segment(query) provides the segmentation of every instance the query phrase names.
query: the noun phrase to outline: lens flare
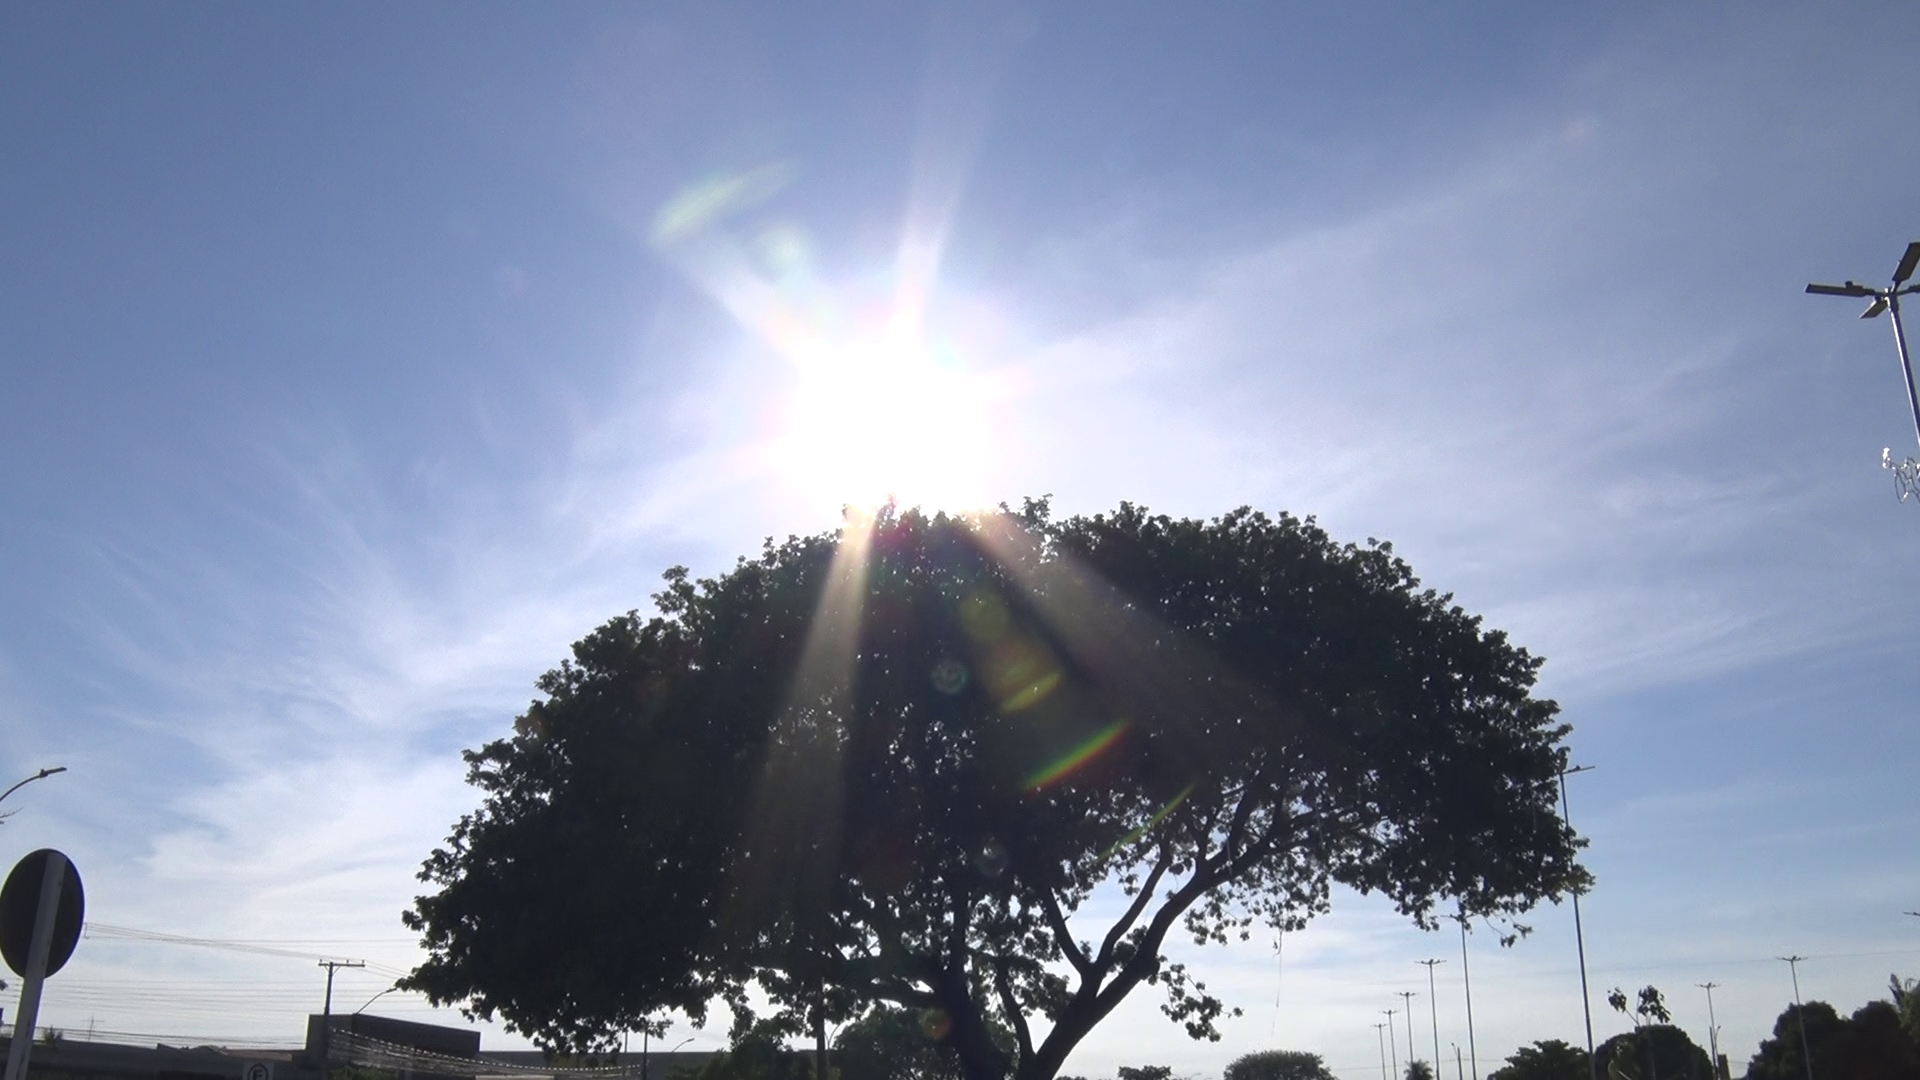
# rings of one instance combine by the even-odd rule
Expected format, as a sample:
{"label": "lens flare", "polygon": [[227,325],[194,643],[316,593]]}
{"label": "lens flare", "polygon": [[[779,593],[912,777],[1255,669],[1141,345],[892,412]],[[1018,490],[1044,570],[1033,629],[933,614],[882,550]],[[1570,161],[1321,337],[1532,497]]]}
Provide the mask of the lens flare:
{"label": "lens flare", "polygon": [[1060,781],[1093,761],[1120,739],[1130,725],[1127,720],[1119,720],[1102,729],[1067,752],[1064,756],[1027,777],[1023,784],[1028,791],[1039,791]]}

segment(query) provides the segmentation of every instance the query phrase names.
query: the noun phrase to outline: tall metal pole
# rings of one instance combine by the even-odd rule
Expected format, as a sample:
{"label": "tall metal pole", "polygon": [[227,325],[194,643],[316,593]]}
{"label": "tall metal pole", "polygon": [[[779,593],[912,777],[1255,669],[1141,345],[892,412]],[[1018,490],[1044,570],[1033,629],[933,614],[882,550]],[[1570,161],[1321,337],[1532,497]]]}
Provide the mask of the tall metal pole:
{"label": "tall metal pole", "polygon": [[1920,395],[1916,394],[1915,380],[1905,339],[1899,301],[1900,291],[1896,289],[1889,293],[1887,300],[1891,317],[1915,426],[1916,440],[1920,443]]}
{"label": "tall metal pole", "polygon": [[1408,1031],[1409,1053],[1409,1069],[1415,1059],[1414,1040],[1411,1013],[1411,997],[1418,996],[1416,992],[1403,991],[1398,995],[1403,998],[1404,1014]]}
{"label": "tall metal pole", "polygon": [[1459,917],[1461,932],[1463,983],[1465,992],[1466,1012],[1469,1040],[1469,1058],[1472,1064],[1472,1072],[1473,1080],[1479,1080],[1477,1062],[1477,1057],[1471,1001],[1471,989],[1467,942],[1468,920],[1463,911]]}
{"label": "tall metal pole", "polygon": [[[1584,938],[1580,904],[1580,891],[1577,887],[1573,890],[1572,903],[1576,932],[1576,942],[1582,994],[1582,1000],[1590,1080],[1600,1080],[1595,1053],[1586,960],[1584,952]],[[1571,831],[1570,813],[1565,780],[1568,775],[1591,770],[1592,766],[1580,766],[1569,769],[1563,768],[1558,775],[1563,807],[1563,820]]]}
{"label": "tall metal pole", "polygon": [[1717,1046],[1717,1021],[1714,1008],[1712,991],[1720,984],[1709,981],[1702,984],[1696,984],[1705,991],[1709,1008],[1709,1038],[1713,1072],[1716,1078],[1721,1077],[1720,1066],[1720,1057]]}
{"label": "tall metal pole", "polygon": [[1389,1045],[1392,1051],[1393,1075],[1397,1077],[1400,1072],[1397,1054],[1397,1041],[1391,1023],[1392,1016],[1396,1014],[1397,1010],[1388,1009],[1381,1012],[1386,1016]]}
{"label": "tall metal pole", "polygon": [[1430,991],[1429,995],[1434,1051],[1434,1067],[1436,1080],[1438,1080],[1441,1067],[1440,1047],[1437,1029],[1437,995],[1435,987],[1434,974],[1434,967],[1446,961],[1430,958],[1418,962],[1427,968],[1429,975]]}
{"label": "tall metal pole", "polygon": [[1383,1023],[1378,1023],[1371,1025],[1376,1029],[1377,1041],[1379,1045],[1380,1064],[1382,1076],[1382,1080],[1390,1080],[1387,1064],[1385,1041],[1381,1033],[1382,1029],[1389,1026]]}
{"label": "tall metal pole", "polygon": [[1462,1067],[1459,1047],[1455,1044],[1452,1044],[1456,1057],[1456,1080],[1464,1080],[1464,1076]]}
{"label": "tall metal pole", "polygon": [[1777,958],[1790,964],[1795,997],[1796,1013],[1801,1040],[1807,1080],[1813,1080],[1810,1050],[1807,1037],[1803,1006],[1797,980],[1797,963],[1807,958],[1797,955]]}

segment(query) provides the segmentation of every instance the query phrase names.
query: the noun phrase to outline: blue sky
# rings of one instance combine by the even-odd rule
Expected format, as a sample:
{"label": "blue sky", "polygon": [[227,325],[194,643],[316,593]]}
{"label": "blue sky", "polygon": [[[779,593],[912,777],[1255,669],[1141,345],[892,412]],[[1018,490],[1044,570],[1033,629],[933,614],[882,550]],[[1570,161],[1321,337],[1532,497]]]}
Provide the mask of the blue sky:
{"label": "blue sky", "polygon": [[[1919,227],[1911,75],[1920,9],[1882,5],[1421,5],[713,5],[11,5],[0,42],[0,459],[0,780],[58,763],[72,770],[13,796],[0,857],[55,844],[77,859],[97,924],[370,959],[335,995],[350,1009],[415,959],[399,920],[419,861],[471,804],[456,752],[499,734],[575,637],[646,598],[668,564],[718,571],[765,536],[831,527],[842,499],[937,472],[929,499],[1051,493],[1068,512],[1135,502],[1205,516],[1245,503],[1317,516],[1341,538],[1388,537],[1427,579],[1549,659],[1542,682],[1576,728],[1573,809],[1600,884],[1584,906],[1594,990],[1656,982],[1703,1044],[1707,980],[1737,1070],[1792,992],[1778,954],[1803,953],[1802,991],[1850,1010],[1920,963],[1920,887],[1913,561],[1920,508],[1896,503],[1878,454],[1913,438],[1886,324],[1800,290],[1808,279],[1881,281]],[[1197,957],[1204,978],[1247,1010],[1219,1044],[1191,1044],[1141,996],[1083,1046],[1068,1072],[1158,1061],[1197,1075],[1271,1045],[1316,1050],[1354,1080],[1377,1070],[1376,1014],[1426,986],[1416,959],[1440,956],[1440,1041],[1465,1043],[1457,944],[1351,897],[1304,934]],[[165,1036],[291,1039],[324,985],[311,959],[140,942],[102,933],[49,988],[43,1023]],[[1546,908],[1519,947],[1473,946],[1475,1040],[1482,1071],[1522,1041],[1581,1036],[1569,911]],[[917,375],[847,392],[794,345],[792,325],[859,353],[906,305]],[[845,455],[836,431],[874,430],[886,453]],[[423,1019],[424,1005],[394,994],[379,1008]],[[1431,1041],[1425,996],[1413,1000],[1422,1054]]]}

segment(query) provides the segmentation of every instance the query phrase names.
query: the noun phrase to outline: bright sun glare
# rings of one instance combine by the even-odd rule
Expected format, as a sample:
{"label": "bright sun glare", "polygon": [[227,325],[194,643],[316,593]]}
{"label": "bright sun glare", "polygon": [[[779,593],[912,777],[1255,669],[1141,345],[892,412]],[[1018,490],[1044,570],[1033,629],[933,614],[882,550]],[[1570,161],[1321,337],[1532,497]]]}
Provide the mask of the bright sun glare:
{"label": "bright sun glare", "polygon": [[980,506],[987,442],[985,409],[979,378],[956,363],[942,361],[922,343],[887,334],[839,348],[821,350],[799,363],[799,378],[774,446],[779,466],[797,487],[815,497],[867,508],[891,500],[932,509],[962,510]]}

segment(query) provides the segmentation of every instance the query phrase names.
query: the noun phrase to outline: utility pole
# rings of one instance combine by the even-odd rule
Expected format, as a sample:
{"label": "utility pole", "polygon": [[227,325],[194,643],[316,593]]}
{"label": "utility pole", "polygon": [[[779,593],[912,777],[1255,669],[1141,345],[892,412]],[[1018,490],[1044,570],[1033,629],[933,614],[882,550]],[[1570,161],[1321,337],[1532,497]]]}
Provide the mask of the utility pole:
{"label": "utility pole", "polygon": [[340,968],[365,968],[365,961],[349,961],[321,960],[317,965],[327,969],[327,983],[323,1009],[322,1050],[322,1067],[323,1075],[330,1075],[331,1011],[331,996],[336,970]]}
{"label": "utility pole", "polygon": [[1392,1051],[1393,1076],[1399,1077],[1399,1067],[1397,1053],[1397,1042],[1391,1022],[1392,1017],[1398,1010],[1389,1009],[1381,1011],[1386,1018],[1389,1045]]}
{"label": "utility pole", "polygon": [[1777,958],[1790,965],[1795,996],[1796,1014],[1801,1040],[1807,1080],[1813,1080],[1810,1049],[1807,1038],[1803,1006],[1797,980],[1797,963],[1807,959],[1802,956],[1795,955]]}
{"label": "utility pole", "polygon": [[1390,1080],[1388,1072],[1385,1042],[1384,1038],[1381,1034],[1382,1029],[1389,1025],[1382,1023],[1376,1023],[1372,1025],[1375,1029],[1379,1046],[1380,1062],[1382,1080]]}
{"label": "utility pole", "polygon": [[1451,1043],[1452,1047],[1455,1051],[1456,1059],[1456,1080],[1464,1080],[1464,1073],[1461,1060],[1460,1050],[1457,1043]]}
{"label": "utility pole", "polygon": [[1467,935],[1468,931],[1468,919],[1463,910],[1458,917],[1461,929],[1463,983],[1465,991],[1466,1013],[1469,1038],[1469,1057],[1472,1063],[1472,1072],[1473,1080],[1479,1080],[1477,1064],[1477,1050],[1475,1042],[1471,997],[1470,971],[1468,961]]}
{"label": "utility pole", "polygon": [[1430,958],[1416,962],[1427,968],[1429,974],[1430,994],[1430,1016],[1432,1023],[1435,1080],[1439,1080],[1441,1064],[1440,1049],[1437,1027],[1437,997],[1434,978],[1434,968],[1446,961],[1439,959]]}
{"label": "utility pole", "polygon": [[1411,1007],[1411,997],[1417,996],[1417,992],[1400,992],[1399,996],[1403,997],[1404,1015],[1407,1024],[1409,1047],[1409,1069],[1415,1057]]}
{"label": "utility pole", "polygon": [[[1572,903],[1576,932],[1576,942],[1581,984],[1583,1012],[1590,1076],[1590,1080],[1600,1080],[1594,1049],[1593,1031],[1580,904],[1580,891],[1577,887],[1572,894]],[[1570,814],[1567,797],[1566,776],[1592,770],[1593,766],[1577,766],[1570,768],[1562,768],[1559,773],[1559,782],[1563,811],[1563,820],[1571,831]]]}
{"label": "utility pole", "polygon": [[1720,1077],[1720,1058],[1717,1045],[1717,1022],[1714,1009],[1712,992],[1719,984],[1709,981],[1697,985],[1705,991],[1709,1008],[1709,1017],[1710,1023],[1709,1030],[1710,1054],[1712,1055],[1713,1071],[1716,1078]]}

